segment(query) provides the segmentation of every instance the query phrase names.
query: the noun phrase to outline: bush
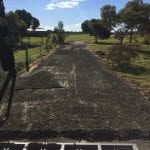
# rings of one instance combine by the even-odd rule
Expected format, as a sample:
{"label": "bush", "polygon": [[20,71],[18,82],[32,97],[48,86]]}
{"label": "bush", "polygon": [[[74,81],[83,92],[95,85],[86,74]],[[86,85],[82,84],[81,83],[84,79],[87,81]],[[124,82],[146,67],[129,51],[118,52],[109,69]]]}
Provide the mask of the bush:
{"label": "bush", "polygon": [[138,55],[138,54],[136,50],[137,50],[137,46],[135,49],[135,47],[120,45],[114,45],[116,46],[112,46],[109,50],[107,57],[110,62],[112,63],[113,67],[122,68],[129,68],[130,64],[132,59],[136,58]]}
{"label": "bush", "polygon": [[148,45],[149,43],[150,45],[150,34],[147,34],[143,36],[143,43]]}
{"label": "bush", "polygon": [[51,41],[52,45],[56,46],[58,44],[58,40],[56,35],[54,34],[52,37]]}
{"label": "bush", "polygon": [[[65,36],[64,31],[62,27],[58,27],[60,26],[58,25],[59,26],[54,28],[54,32],[57,38],[57,44],[60,45],[64,44],[65,38]],[[63,25],[62,24],[62,26],[63,26]]]}

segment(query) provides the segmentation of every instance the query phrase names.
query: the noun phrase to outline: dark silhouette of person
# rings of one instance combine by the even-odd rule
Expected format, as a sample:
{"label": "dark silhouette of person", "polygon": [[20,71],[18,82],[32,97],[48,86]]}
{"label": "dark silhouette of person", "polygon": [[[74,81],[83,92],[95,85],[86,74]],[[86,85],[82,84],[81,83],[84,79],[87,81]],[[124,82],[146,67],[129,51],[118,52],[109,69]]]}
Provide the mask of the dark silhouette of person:
{"label": "dark silhouette of person", "polygon": [[[17,74],[15,67],[15,62],[12,49],[12,45],[11,38],[10,39],[9,34],[7,20],[5,14],[5,10],[3,2],[3,0],[0,0],[0,60],[2,67],[3,70],[8,72],[7,78],[6,78],[4,83],[3,84],[2,88],[0,90],[0,100],[1,102],[3,98],[9,85],[9,83],[11,83],[10,94],[9,94],[7,110],[4,116],[2,117],[0,117],[0,126],[4,124],[6,122],[10,115],[11,105],[12,107],[12,102],[14,91],[15,84],[16,78],[16,72]],[[10,82],[11,81],[13,82]]]}
{"label": "dark silhouette of person", "polygon": [[8,71],[10,72],[14,70],[15,70],[15,62],[13,54],[12,47],[11,39],[9,38],[9,34],[7,20],[5,14],[5,10],[3,2],[3,0],[0,0],[0,60],[2,67],[4,71]]}

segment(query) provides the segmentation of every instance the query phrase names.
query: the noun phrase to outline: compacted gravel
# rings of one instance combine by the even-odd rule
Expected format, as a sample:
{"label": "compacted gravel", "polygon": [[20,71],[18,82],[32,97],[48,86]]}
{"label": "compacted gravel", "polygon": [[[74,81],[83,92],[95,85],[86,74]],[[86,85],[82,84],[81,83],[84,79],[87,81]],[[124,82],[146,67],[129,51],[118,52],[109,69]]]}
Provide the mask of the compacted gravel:
{"label": "compacted gravel", "polygon": [[[76,42],[71,44],[67,44],[58,49],[44,60],[42,60],[38,67],[29,72],[18,77],[10,116],[6,123],[0,127],[0,137],[2,138],[6,137],[17,138],[31,138],[35,139],[37,138],[60,137],[58,136],[80,139],[86,139],[90,140],[99,139],[150,139],[150,101],[141,96],[136,89],[132,89],[125,81],[117,77],[95,56],[87,50],[82,42]],[[5,110],[5,102],[0,108],[1,112]]]}

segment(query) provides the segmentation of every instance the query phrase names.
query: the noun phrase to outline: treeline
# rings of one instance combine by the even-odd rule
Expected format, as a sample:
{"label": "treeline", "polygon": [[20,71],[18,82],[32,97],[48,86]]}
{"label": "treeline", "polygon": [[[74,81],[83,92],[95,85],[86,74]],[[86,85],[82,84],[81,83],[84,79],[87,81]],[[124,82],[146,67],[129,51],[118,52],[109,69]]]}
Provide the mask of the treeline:
{"label": "treeline", "polygon": [[108,38],[110,37],[110,33],[113,32],[115,33],[115,36],[120,42],[121,45],[125,36],[125,35],[129,35],[129,42],[131,45],[134,34],[142,36],[144,39],[145,44],[149,44],[150,42],[150,5],[149,3],[145,3],[141,0],[131,0],[133,1],[129,1],[119,12],[116,11],[116,7],[111,5],[107,5],[103,6],[100,10],[100,13],[101,19],[96,19],[86,20],[82,23],[81,27],[83,32],[88,33],[91,35],[95,36],[95,42],[97,42],[97,38],[102,38],[100,39]]}

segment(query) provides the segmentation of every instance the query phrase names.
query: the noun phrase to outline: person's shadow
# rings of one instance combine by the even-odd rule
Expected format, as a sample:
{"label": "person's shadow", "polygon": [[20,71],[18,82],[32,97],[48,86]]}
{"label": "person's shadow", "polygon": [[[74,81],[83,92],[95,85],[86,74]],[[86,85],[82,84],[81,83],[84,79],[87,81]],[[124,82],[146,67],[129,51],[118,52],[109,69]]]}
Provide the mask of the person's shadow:
{"label": "person's shadow", "polygon": [[3,118],[0,119],[0,126],[2,126],[8,119],[10,115],[11,105],[12,107],[12,102],[14,91],[15,84],[16,78],[16,74],[17,74],[15,69],[9,72],[5,81],[0,91],[0,101],[2,101],[7,89],[9,85],[10,84],[11,84],[10,89],[10,91],[8,101],[7,109],[5,114]]}

